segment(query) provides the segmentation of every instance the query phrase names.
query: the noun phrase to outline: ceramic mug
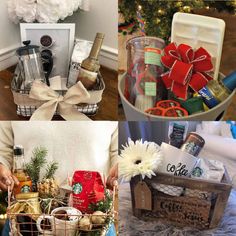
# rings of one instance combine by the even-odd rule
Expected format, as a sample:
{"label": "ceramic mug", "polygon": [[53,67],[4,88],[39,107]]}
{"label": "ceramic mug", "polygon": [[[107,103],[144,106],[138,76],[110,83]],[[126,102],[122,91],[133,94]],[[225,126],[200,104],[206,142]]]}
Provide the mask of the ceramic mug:
{"label": "ceramic mug", "polygon": [[173,146],[169,144],[163,142],[161,145],[161,150],[163,153],[164,157],[162,163],[162,164],[159,169],[160,172],[169,174],[177,176],[190,176],[199,159],[196,157]]}
{"label": "ceramic mug", "polygon": [[[161,145],[161,150],[162,152],[164,157],[161,165],[158,170],[160,171],[158,172],[166,173],[171,175],[180,176],[190,176],[194,168],[197,164],[198,162],[198,158],[175,147],[169,144],[163,142]],[[179,196],[183,193],[183,189],[182,187],[159,184],[153,183],[152,186],[154,188],[169,195],[175,196]]]}
{"label": "ceramic mug", "polygon": [[[51,213],[51,215],[40,215],[37,221],[37,228],[39,232],[43,235],[69,236],[73,236],[75,235],[78,228],[78,223],[82,216],[81,212],[75,208],[71,207],[61,207],[54,209]],[[46,230],[42,229],[41,225],[42,221],[48,219],[50,223],[51,229],[52,230]],[[69,219],[65,220],[64,219],[60,219],[64,214],[65,211]]]}

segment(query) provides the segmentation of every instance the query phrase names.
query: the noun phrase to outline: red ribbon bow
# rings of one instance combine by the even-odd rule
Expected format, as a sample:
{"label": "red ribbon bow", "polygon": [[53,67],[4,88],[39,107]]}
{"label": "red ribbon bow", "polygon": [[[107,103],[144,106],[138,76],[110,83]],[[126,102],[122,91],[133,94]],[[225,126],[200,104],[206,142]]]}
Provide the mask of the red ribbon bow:
{"label": "red ribbon bow", "polygon": [[162,56],[161,61],[164,66],[171,70],[161,76],[167,89],[171,89],[171,90],[176,96],[185,100],[187,99],[187,91],[190,86],[196,93],[205,86],[207,85],[208,81],[214,79],[206,73],[213,70],[213,66],[210,55],[205,49],[201,47],[195,51],[189,46],[185,44],[181,44],[178,46],[174,43],[170,43],[164,50],[164,56]]}

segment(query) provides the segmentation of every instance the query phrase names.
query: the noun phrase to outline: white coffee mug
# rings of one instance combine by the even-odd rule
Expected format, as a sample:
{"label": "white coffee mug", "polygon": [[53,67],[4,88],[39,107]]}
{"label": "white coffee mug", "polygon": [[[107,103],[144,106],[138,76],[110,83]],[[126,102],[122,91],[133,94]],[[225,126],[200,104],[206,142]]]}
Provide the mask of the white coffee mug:
{"label": "white coffee mug", "polygon": [[[72,207],[61,207],[54,209],[51,213],[51,215],[40,215],[37,221],[37,228],[40,233],[47,236],[49,235],[64,236],[75,236],[76,232],[78,228],[78,223],[82,216],[82,213],[78,210]],[[47,219],[50,221],[51,229],[52,230],[46,230],[42,229],[41,225],[42,221]],[[70,219],[71,220],[65,220],[59,219],[58,220],[57,215],[59,216],[60,215],[59,211],[65,211]]]}
{"label": "white coffee mug", "polygon": [[190,176],[194,168],[198,162],[198,158],[173,146],[169,144],[163,142],[161,145],[161,150],[163,153],[164,157],[161,165],[159,169],[160,172],[169,174],[177,176]]}
{"label": "white coffee mug", "polygon": [[[158,169],[159,172],[166,173],[171,175],[180,176],[190,176],[195,166],[196,166],[198,162],[198,158],[171,145],[166,143],[162,142],[161,146],[161,150],[163,153],[164,158],[161,165]],[[183,188],[181,187],[153,183],[152,186],[154,188],[169,195],[175,196],[179,196],[183,193]]]}

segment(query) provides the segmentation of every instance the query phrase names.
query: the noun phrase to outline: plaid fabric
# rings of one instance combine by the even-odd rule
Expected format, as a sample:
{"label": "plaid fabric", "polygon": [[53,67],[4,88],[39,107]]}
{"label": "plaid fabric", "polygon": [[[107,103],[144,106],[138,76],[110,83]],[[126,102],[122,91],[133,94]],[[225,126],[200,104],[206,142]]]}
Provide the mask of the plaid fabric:
{"label": "plaid fabric", "polygon": [[[81,105],[78,105],[77,107],[78,111],[84,114],[89,116],[96,115],[97,112],[99,108],[98,104],[85,104]],[[17,104],[17,111],[16,109],[17,115],[19,115],[25,117],[30,117],[37,108],[34,106],[18,106]],[[13,78],[11,86],[12,90],[18,93],[26,94],[30,94],[28,90],[19,90],[17,84],[17,82],[19,74],[19,68],[17,67],[14,78]],[[102,77],[99,73],[98,78],[98,82],[94,88],[92,89],[95,90],[100,90],[104,89],[104,84],[102,81]],[[71,66],[71,70],[77,71],[79,68],[79,64],[77,63],[72,63]],[[67,91],[57,91],[60,95],[64,96]],[[58,115],[57,111],[54,115]]]}

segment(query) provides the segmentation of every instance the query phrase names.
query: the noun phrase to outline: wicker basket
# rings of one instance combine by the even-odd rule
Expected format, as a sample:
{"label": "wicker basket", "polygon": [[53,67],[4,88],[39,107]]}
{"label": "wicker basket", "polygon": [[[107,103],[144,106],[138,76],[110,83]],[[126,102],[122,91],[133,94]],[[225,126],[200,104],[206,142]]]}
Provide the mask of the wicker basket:
{"label": "wicker basket", "polygon": [[[43,102],[35,100],[28,104],[28,96],[30,91],[28,90],[24,90],[18,89],[19,87],[17,84],[18,79],[20,75],[19,68],[17,67],[11,84],[11,88],[13,95],[14,101],[17,107],[16,110],[17,115],[23,116],[24,117],[28,117],[32,116],[32,115],[37,108],[43,104]],[[93,103],[93,102],[85,104],[79,104],[75,106],[78,110],[78,111],[86,115],[91,116],[96,115],[97,112],[99,108],[99,104],[100,100],[99,98],[98,103]],[[97,80],[98,82],[96,86],[95,86],[93,90],[88,91],[92,99],[90,100],[94,100],[93,97],[94,92],[99,93],[101,98],[103,93],[105,86],[102,76],[99,72]],[[62,91],[55,91],[57,92],[61,95],[65,95],[66,91],[60,90]],[[58,112],[56,111],[55,115],[58,115]],[[27,101],[26,103],[25,101],[25,97]]]}
{"label": "wicker basket", "polygon": [[[135,188],[140,181],[140,176],[133,177],[130,183],[131,191],[133,214],[137,217],[146,220],[159,220],[170,223],[177,226],[183,227],[187,226],[200,229],[208,229],[217,227],[224,212],[232,186],[232,184],[226,172],[221,183],[212,182],[184,177],[180,177],[171,175],[158,173],[155,177],[142,179],[147,185],[151,192],[150,200],[151,202],[151,210],[139,209],[136,206]],[[175,187],[178,192],[181,186],[183,190],[181,196],[171,196],[162,192],[167,192],[169,187],[172,193]],[[157,184],[163,188],[163,191],[158,187],[159,191],[153,188],[153,183]]]}

